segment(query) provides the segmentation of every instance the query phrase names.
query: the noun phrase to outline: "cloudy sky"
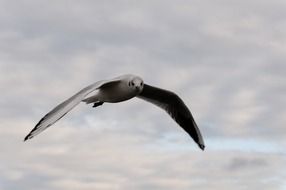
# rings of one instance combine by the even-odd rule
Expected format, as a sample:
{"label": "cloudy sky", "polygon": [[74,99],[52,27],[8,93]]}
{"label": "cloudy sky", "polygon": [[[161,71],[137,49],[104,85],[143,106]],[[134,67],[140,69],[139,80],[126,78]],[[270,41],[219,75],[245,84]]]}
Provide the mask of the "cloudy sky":
{"label": "cloudy sky", "polygon": [[[0,149],[0,190],[12,189],[17,190],[63,190],[124,190],[128,189],[145,190],[187,190],[191,189],[212,190],[230,189],[234,190],[251,189],[269,190],[286,190],[286,158],[285,141],[286,105],[286,62],[286,2],[282,0],[175,0],[118,0],[110,1],[88,0],[61,0],[53,1],[31,0],[0,0]],[[206,151],[201,151],[192,140],[164,111],[146,102],[135,98],[130,101],[115,105],[107,104],[96,109],[82,104],[53,126],[35,138],[24,143],[23,139],[42,117],[55,106],[82,88],[98,80],[112,78],[125,73],[133,73],[142,77],[147,83],[174,91],[182,97],[191,110],[200,128],[206,143]]]}

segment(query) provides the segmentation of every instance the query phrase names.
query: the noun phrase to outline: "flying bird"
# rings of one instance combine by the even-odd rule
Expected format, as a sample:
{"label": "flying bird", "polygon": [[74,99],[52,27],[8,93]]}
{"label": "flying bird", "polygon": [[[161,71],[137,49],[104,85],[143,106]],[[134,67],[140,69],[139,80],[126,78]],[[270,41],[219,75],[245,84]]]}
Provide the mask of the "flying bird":
{"label": "flying bird", "polygon": [[101,80],[84,88],[74,95],[54,108],[41,119],[32,130],[24,139],[25,141],[34,137],[52,125],[60,119],[72,109],[81,102],[94,105],[92,107],[98,107],[105,103],[116,103],[128,100],[135,97],[145,100],[165,110],[193,139],[203,151],[205,147],[203,139],[199,129],[191,113],[180,97],[173,92],[145,84],[141,78],[134,75],[129,74],[127,75],[123,75],[110,80]]}

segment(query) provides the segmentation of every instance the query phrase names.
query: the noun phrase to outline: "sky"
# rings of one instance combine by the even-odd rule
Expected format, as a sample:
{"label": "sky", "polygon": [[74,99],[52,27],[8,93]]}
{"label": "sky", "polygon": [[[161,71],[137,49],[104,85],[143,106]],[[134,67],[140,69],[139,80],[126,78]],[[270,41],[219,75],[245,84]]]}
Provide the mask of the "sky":
{"label": "sky", "polygon": [[[286,20],[286,2],[282,0],[241,0],[151,0],[116,0],[112,1],[84,0],[80,1],[70,0],[45,1],[41,0],[0,0],[0,153],[0,190],[12,189],[17,190],[63,190],[121,190],[125,189],[146,190],[187,190],[191,189],[210,190],[230,189],[235,190],[262,189],[286,190],[286,153],[285,149],[286,95]],[[23,139],[43,116],[54,107],[86,86],[99,80],[113,78],[128,72],[142,77],[145,83],[167,89],[177,93],[190,109],[200,129],[206,144],[206,151],[201,151],[193,141],[163,110],[149,103],[137,98],[118,104],[106,104],[95,109],[82,103],[54,125],[24,144]]]}

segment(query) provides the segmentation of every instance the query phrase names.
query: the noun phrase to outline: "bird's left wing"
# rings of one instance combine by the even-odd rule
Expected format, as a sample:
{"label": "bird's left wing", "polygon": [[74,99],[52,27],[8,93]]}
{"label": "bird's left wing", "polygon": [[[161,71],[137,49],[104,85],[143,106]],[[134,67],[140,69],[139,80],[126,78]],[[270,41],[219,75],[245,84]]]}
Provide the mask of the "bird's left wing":
{"label": "bird's left wing", "polygon": [[203,139],[199,129],[191,113],[180,97],[174,93],[170,91],[162,89],[145,84],[142,91],[137,97],[152,103],[165,110],[183,129],[189,134],[203,151],[205,147]]}
{"label": "bird's left wing", "polygon": [[105,85],[113,83],[118,82],[121,80],[119,79],[114,79],[112,80],[105,80],[99,81],[86,87],[68,99],[57,106],[43,117],[32,130],[24,139],[24,141],[25,141],[32,138],[53,124],[60,119],[72,109],[77,105],[89,94],[95,90]]}

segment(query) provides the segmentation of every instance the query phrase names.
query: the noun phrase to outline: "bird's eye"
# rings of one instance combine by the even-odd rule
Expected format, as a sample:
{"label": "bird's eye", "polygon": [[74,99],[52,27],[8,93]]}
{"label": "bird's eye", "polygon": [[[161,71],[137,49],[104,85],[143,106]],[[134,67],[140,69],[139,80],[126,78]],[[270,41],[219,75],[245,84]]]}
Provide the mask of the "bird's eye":
{"label": "bird's eye", "polygon": [[132,86],[134,86],[134,82],[131,82]]}
{"label": "bird's eye", "polygon": [[141,82],[140,84],[142,87],[143,83],[143,82]]}

